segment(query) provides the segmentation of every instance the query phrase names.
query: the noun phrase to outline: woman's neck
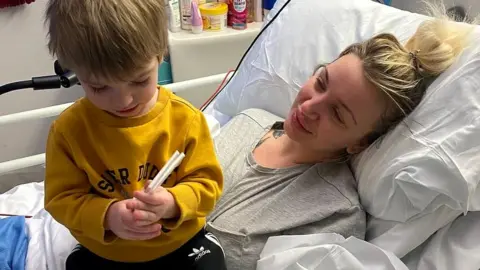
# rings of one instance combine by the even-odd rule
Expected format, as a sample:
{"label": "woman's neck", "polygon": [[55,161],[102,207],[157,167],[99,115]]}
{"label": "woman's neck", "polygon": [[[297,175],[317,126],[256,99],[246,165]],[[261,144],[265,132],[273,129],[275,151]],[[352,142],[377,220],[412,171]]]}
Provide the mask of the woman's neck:
{"label": "woman's neck", "polygon": [[334,160],[337,155],[336,153],[328,153],[324,151],[313,150],[312,148],[301,144],[291,139],[285,134],[278,140],[279,152],[282,157],[287,159],[293,163],[300,164],[316,163],[320,163]]}

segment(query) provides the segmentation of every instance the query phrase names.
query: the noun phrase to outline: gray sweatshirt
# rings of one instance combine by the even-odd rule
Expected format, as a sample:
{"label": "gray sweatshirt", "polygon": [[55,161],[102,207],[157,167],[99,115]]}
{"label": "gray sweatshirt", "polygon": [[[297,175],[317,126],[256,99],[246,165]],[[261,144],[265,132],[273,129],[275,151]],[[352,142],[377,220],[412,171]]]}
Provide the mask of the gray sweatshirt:
{"label": "gray sweatshirt", "polygon": [[364,240],[366,226],[365,213],[362,208],[356,190],[356,183],[347,165],[330,163],[310,165],[301,165],[278,169],[265,168],[256,163],[252,153],[253,148],[274,122],[282,119],[262,110],[251,109],[241,113],[224,126],[220,134],[215,139],[215,145],[225,175],[224,191],[215,209],[208,218],[207,229],[217,236],[225,250],[228,270],[250,270],[256,268],[256,263],[268,237],[278,235],[326,233],[333,232],[347,237],[351,235]]}

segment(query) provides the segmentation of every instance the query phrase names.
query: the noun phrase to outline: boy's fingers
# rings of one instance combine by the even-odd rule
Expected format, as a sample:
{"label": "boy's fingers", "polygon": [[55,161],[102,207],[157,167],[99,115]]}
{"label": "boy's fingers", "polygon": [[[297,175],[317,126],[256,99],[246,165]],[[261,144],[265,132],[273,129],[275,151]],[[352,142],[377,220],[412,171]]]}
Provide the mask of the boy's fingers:
{"label": "boy's fingers", "polygon": [[130,240],[148,240],[158,236],[161,234],[161,231],[152,232],[146,233],[141,233],[133,231],[127,230],[126,232],[125,230],[126,236],[126,238]]}
{"label": "boy's fingers", "polygon": [[[144,233],[155,232],[161,230],[162,226],[158,223],[153,222],[148,220],[148,224],[146,220],[136,220],[134,219],[132,214],[132,219],[128,219],[122,224],[126,227],[125,228],[131,231],[143,232]],[[144,222],[143,224],[139,226],[138,223],[140,222]]]}
{"label": "boy's fingers", "polygon": [[147,180],[149,181],[146,181],[144,185],[143,192],[147,193],[150,192],[150,188],[149,187],[152,182],[152,180]]}
{"label": "boy's fingers", "polygon": [[135,221],[133,216],[131,212],[127,210],[127,211],[121,213],[121,214],[120,218],[123,224],[133,224]]}
{"label": "boy's fingers", "polygon": [[135,192],[134,194],[135,198],[136,198],[144,203],[152,205],[159,205],[163,204],[163,200],[164,201],[161,196],[161,193],[157,192],[150,193],[142,192]]}
{"label": "boy's fingers", "polygon": [[133,229],[135,226],[134,227],[135,221],[132,219],[122,219],[123,225],[124,228],[129,229]]}
{"label": "boy's fingers", "polygon": [[150,221],[138,220],[135,222],[135,226],[137,227],[141,227],[150,225],[153,223]]}
{"label": "boy's fingers", "polygon": [[133,202],[133,206],[132,209],[136,210],[140,210],[147,211],[155,213],[155,209],[156,210],[154,205],[151,205],[143,202],[139,200],[137,200]]}
{"label": "boy's fingers", "polygon": [[135,207],[135,202],[133,201],[128,201],[126,204],[126,208],[130,210],[133,210]]}
{"label": "boy's fingers", "polygon": [[138,210],[131,211],[127,210],[121,214],[121,221],[125,227],[133,229],[137,227],[136,226],[135,224],[137,220],[135,218],[133,214],[133,212],[138,211]]}
{"label": "boy's fingers", "polygon": [[142,234],[155,233],[157,233],[161,231],[161,226],[153,226],[154,225],[160,225],[158,224],[152,224],[152,226],[148,226],[138,227],[132,227],[134,228],[127,227],[126,229],[130,231]]}
{"label": "boy's fingers", "polygon": [[146,188],[151,184],[152,180],[149,180],[145,182],[145,186],[144,187]]}
{"label": "boy's fingers", "polygon": [[136,209],[137,210],[134,210],[133,214],[135,221],[144,221],[157,222],[159,219],[155,213],[149,211],[145,211]]}
{"label": "boy's fingers", "polygon": [[138,233],[144,233],[142,234],[149,233],[156,233],[160,231],[161,231],[162,226],[161,225],[157,223],[152,223],[154,224],[150,224],[143,226],[139,226],[127,227],[127,230]]}

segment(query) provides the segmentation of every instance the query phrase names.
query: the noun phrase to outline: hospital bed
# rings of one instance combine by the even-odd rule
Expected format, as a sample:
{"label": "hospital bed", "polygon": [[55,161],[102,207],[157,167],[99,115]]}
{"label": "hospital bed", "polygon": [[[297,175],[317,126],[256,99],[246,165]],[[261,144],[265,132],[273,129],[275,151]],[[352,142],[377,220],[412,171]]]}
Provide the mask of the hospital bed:
{"label": "hospital bed", "polygon": [[[480,269],[480,212],[480,137],[480,27],[476,28],[471,45],[452,66],[432,83],[419,107],[400,125],[351,161],[351,168],[357,180],[360,197],[366,211],[370,214],[366,239],[344,238],[335,234],[280,236],[270,238],[261,256],[258,266],[259,270],[329,269],[414,269],[421,270]],[[262,109],[284,118],[298,90],[317,64],[331,62],[347,46],[382,32],[394,33],[404,43],[427,16],[402,11],[367,0],[277,0],[275,7],[269,14],[260,33],[244,56],[232,77],[209,100],[203,108],[214,136],[220,132],[222,126],[242,111],[252,108]],[[0,213],[15,215],[34,216],[27,219],[29,238],[26,269],[55,269],[63,269],[63,262],[75,243],[68,231],[53,220],[43,209],[43,175],[36,173],[31,183],[19,185],[0,196]],[[28,119],[57,115],[70,103],[49,108],[0,117],[0,125]],[[0,174],[8,172],[14,176],[24,167],[42,167],[44,156],[42,154],[0,164]],[[209,84],[215,89],[226,75],[220,75],[169,85],[174,92]]]}

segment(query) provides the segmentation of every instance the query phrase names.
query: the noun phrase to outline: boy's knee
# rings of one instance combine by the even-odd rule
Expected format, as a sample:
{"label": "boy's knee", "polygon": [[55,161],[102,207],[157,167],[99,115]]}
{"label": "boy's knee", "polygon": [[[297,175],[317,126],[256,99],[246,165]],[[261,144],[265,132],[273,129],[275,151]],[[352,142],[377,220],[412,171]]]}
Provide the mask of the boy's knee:
{"label": "boy's knee", "polygon": [[195,252],[199,254],[195,254],[196,258],[195,265],[197,266],[193,269],[200,270],[208,269],[211,270],[226,270],[225,256],[224,251],[220,243],[213,233],[205,232],[205,234],[202,242],[202,246]]}
{"label": "boy's knee", "polygon": [[205,240],[206,246],[208,246],[212,251],[212,252],[214,251],[219,254],[220,254],[224,257],[225,256],[223,248],[221,245],[221,244],[217,237],[213,234],[209,232],[206,232],[205,235]]}
{"label": "boy's knee", "polygon": [[82,269],[82,259],[81,252],[80,250],[76,250],[74,249],[69,255],[66,260],[65,265],[65,269],[68,270],[73,270]]}
{"label": "boy's knee", "polygon": [[95,257],[85,248],[79,244],[76,245],[76,246],[69,255],[66,260],[65,264],[66,270],[74,270],[87,269],[88,267],[97,266],[96,263]]}

